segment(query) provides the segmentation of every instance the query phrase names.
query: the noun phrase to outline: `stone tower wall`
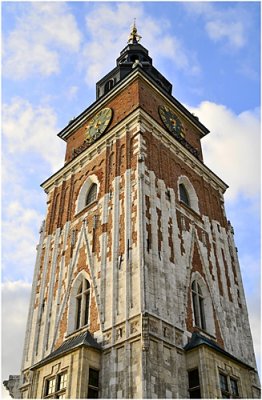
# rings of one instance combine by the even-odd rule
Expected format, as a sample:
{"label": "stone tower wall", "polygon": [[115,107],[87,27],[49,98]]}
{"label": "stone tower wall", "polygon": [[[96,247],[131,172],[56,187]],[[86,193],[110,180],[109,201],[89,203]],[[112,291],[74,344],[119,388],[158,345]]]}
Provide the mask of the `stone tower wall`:
{"label": "stone tower wall", "polygon": [[[96,358],[96,365],[100,364],[100,398],[188,398],[187,362],[184,347],[196,328],[192,309],[191,286],[193,279],[201,281],[205,291],[207,331],[201,332],[238,358],[255,368],[255,362],[243,288],[232,229],[226,219],[223,196],[227,186],[203,164],[200,141],[202,134],[188,117],[182,115],[186,139],[197,148],[201,157],[197,159],[164,129],[158,113],[158,104],[170,104],[170,100],[141,77],[120,90],[102,106],[113,107],[113,119],[107,133],[76,157],[72,157],[73,149],[81,147],[85,140],[84,127],[93,114],[88,116],[84,124],[67,139],[66,165],[43,184],[47,197],[47,215],[38,249],[31,303],[26,335],[23,369],[25,373],[34,365],[60,346],[64,341],[82,330],[75,332],[75,312],[71,300],[80,275],[91,283],[90,321],[88,329],[102,347],[100,362]],[[81,208],[81,200],[90,181],[98,184],[98,198],[87,207]],[[192,207],[187,207],[179,198],[179,182],[188,188]],[[73,371],[75,385],[81,384],[79,368],[84,365],[85,353],[80,351],[78,364]],[[50,365],[33,376],[34,383],[41,372],[43,380]],[[39,394],[42,390],[37,382],[34,390]],[[81,388],[84,394],[87,388]]]}
{"label": "stone tower wall", "polygon": [[[137,214],[138,207],[137,186],[137,161],[138,145],[136,116],[128,125],[122,124],[103,145],[102,149],[96,147],[87,155],[80,156],[74,166],[65,173],[60,175],[48,188],[48,206],[46,222],[42,229],[42,238],[38,246],[35,282],[32,295],[33,312],[30,313],[25,347],[24,368],[28,367],[39,361],[60,345],[70,333],[70,325],[75,317],[70,310],[70,294],[72,285],[82,271],[92,284],[92,292],[90,310],[90,330],[100,342],[115,340],[120,331],[125,334],[125,321],[140,314],[140,283]],[[96,202],[78,212],[78,202],[80,190],[88,177],[95,177],[99,183],[98,196]],[[136,332],[134,326],[138,323],[131,320],[129,330]]]}

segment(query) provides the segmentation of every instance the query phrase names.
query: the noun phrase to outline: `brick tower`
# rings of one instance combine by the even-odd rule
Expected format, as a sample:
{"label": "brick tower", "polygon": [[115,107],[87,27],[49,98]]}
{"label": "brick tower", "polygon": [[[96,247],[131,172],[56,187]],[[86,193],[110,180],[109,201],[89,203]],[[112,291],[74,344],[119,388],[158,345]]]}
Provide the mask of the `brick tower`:
{"label": "brick tower", "polygon": [[172,95],[172,86],[153,65],[147,50],[139,43],[140,38],[134,25],[126,47],[121,51],[116,67],[96,84],[97,100],[65,127],[58,135],[67,145],[64,166],[41,185],[47,195],[47,215],[40,232],[24,348],[20,390],[23,398],[219,398],[230,397],[259,398],[259,385],[244,293],[234,240],[233,228],[226,219],[223,195],[228,186],[203,163],[200,139],[210,131]]}

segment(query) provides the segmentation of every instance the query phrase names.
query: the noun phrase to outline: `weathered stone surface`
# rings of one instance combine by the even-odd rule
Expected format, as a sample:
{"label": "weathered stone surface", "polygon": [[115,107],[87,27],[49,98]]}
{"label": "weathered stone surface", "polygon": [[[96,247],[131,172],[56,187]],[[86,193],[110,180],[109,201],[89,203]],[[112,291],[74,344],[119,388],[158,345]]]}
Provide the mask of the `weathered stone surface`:
{"label": "weathered stone surface", "polygon": [[[39,242],[31,306],[26,335],[22,374],[32,369],[32,377],[22,385],[23,397],[44,397],[44,383],[48,376],[67,370],[69,377],[66,398],[86,398],[88,391],[88,368],[100,370],[99,396],[103,398],[185,398],[189,397],[187,370],[198,367],[201,378],[201,394],[206,397],[220,397],[218,371],[228,370],[238,379],[242,397],[257,397],[258,379],[240,270],[235,249],[232,227],[227,224],[222,196],[227,186],[165,130],[158,114],[158,104],[168,104],[174,107],[168,98],[140,75],[121,90],[105,105],[113,108],[113,119],[107,133],[70,161],[73,148],[81,146],[85,139],[83,125],[68,138],[65,166],[42,185],[48,195],[46,223]],[[101,353],[87,347],[75,350],[51,363],[34,369],[34,365],[60,346],[67,337],[88,329],[101,346]],[[75,285],[82,276],[90,282],[89,324],[75,332],[76,309],[74,305]],[[199,331],[216,342],[241,362],[233,361],[213,351],[202,348],[188,353],[183,349],[194,331]],[[193,279],[199,281],[203,290],[206,325],[204,331],[196,326],[191,289]],[[201,153],[200,132],[179,110],[187,141]],[[79,197],[86,195],[81,189],[90,182],[98,183],[97,200],[79,210]],[[180,201],[179,186],[182,182],[189,191],[192,208]]]}

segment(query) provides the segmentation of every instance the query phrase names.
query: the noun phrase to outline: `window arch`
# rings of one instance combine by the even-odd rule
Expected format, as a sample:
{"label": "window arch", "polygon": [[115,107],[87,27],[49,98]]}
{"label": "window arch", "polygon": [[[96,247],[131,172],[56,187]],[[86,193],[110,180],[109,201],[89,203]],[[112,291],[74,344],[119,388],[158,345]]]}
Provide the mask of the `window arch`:
{"label": "window arch", "polygon": [[87,194],[86,199],[85,206],[86,204],[86,206],[90,204],[94,201],[96,200],[97,196],[97,184],[95,183],[93,183],[90,188]]}
{"label": "window arch", "polygon": [[83,278],[83,279],[79,286],[76,297],[76,320],[75,329],[78,329],[88,324],[89,322],[89,315],[90,293],[90,285],[87,279]]}
{"label": "window arch", "polygon": [[216,336],[216,331],[214,315],[214,308],[211,297],[209,288],[208,288],[207,284],[199,272],[195,271],[192,275],[191,286],[191,300],[193,317],[194,325],[199,328],[203,330],[212,336]]}
{"label": "window arch", "polygon": [[99,182],[97,176],[94,174],[87,178],[80,189],[76,203],[76,213],[78,213],[83,210],[86,206],[92,203],[96,199],[99,192],[100,183]]}
{"label": "window arch", "polygon": [[190,201],[188,193],[183,183],[180,183],[179,186],[179,193],[180,201],[181,201],[185,204],[190,207]]}
{"label": "window arch", "polygon": [[196,280],[194,280],[191,287],[192,293],[193,308],[195,325],[200,328],[204,330],[206,330],[206,321],[204,303],[204,297],[201,288],[199,284]]}
{"label": "window arch", "polygon": [[90,321],[90,314],[91,292],[91,288],[90,279],[88,275],[85,271],[81,271],[72,283],[70,296],[69,300],[67,334],[70,334],[75,331],[85,326],[89,325]]}
{"label": "window arch", "polygon": [[188,178],[188,177],[183,175],[179,177],[178,182],[178,197],[181,202],[185,204],[198,214],[200,213],[199,208],[199,204],[197,195],[193,185],[192,184]]}

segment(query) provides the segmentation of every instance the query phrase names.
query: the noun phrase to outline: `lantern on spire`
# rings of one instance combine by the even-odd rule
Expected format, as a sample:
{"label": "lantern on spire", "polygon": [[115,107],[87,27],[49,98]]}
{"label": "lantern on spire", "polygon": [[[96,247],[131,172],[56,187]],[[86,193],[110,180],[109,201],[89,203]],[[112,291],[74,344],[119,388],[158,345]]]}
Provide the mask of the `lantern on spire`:
{"label": "lantern on spire", "polygon": [[133,44],[135,44],[139,42],[142,37],[143,36],[140,36],[137,32],[136,23],[136,19],[134,19],[134,21],[131,32],[130,33],[128,40],[128,43]]}

